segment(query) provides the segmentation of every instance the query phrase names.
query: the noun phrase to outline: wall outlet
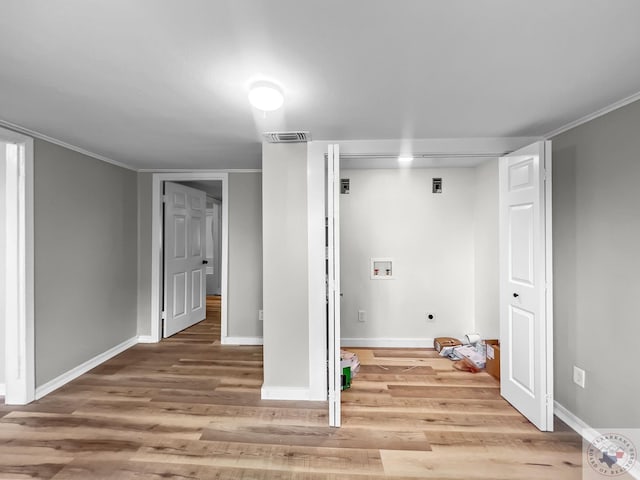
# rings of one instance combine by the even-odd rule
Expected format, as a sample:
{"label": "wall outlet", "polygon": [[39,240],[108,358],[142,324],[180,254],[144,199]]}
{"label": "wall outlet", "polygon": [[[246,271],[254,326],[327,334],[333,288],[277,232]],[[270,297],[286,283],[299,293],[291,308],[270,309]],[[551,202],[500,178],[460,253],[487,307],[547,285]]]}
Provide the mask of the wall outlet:
{"label": "wall outlet", "polygon": [[361,322],[365,322],[366,320],[366,311],[362,310],[359,310],[358,313],[358,321]]}
{"label": "wall outlet", "polygon": [[264,314],[263,310],[258,310],[258,320],[260,321],[264,321]]}
{"label": "wall outlet", "polygon": [[426,321],[429,323],[433,323],[436,321],[435,318],[435,314],[431,313],[427,313],[426,316]]}
{"label": "wall outlet", "polygon": [[574,365],[573,370],[573,379],[574,383],[583,388],[585,388],[585,377],[586,375],[584,370],[579,368],[578,367]]}

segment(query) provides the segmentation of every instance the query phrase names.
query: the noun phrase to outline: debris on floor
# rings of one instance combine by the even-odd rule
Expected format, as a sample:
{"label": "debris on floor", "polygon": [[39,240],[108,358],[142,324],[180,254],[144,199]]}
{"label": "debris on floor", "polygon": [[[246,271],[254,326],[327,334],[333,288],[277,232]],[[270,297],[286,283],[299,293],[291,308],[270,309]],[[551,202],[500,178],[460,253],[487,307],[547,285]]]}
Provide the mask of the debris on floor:
{"label": "debris on floor", "polygon": [[437,352],[441,352],[442,349],[446,347],[453,347],[458,346],[463,344],[458,339],[451,337],[436,337],[434,340],[434,348]]}
{"label": "debris on floor", "polygon": [[341,380],[341,389],[344,390],[350,388],[352,379],[355,377],[360,368],[360,363],[357,354],[343,350],[341,350],[340,353],[341,367],[342,371]]}
{"label": "debris on floor", "polygon": [[464,344],[457,339],[450,337],[439,337],[434,340],[434,346],[441,356],[448,358],[454,361],[454,369],[476,373],[485,368],[486,362],[486,346],[484,342],[476,339],[480,337],[476,334],[469,334],[465,337],[468,341],[472,337],[476,342]]}

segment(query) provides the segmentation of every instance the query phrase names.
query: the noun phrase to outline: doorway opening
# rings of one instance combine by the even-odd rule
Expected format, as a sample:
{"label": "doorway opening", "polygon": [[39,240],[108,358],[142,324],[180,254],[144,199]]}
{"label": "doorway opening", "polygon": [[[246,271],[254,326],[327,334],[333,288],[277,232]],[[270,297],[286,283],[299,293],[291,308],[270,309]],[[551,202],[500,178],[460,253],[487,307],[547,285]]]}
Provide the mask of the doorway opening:
{"label": "doorway opening", "polygon": [[213,343],[221,343],[222,271],[222,180],[199,180],[195,181],[164,182],[163,187],[164,210],[163,245],[163,334],[165,338],[207,319],[209,324],[208,328],[214,333]]}
{"label": "doorway opening", "polygon": [[[196,306],[196,315],[201,316],[200,321],[206,317],[207,305],[220,310],[220,341],[224,344],[227,336],[228,234],[228,174],[224,172],[187,172],[183,173],[153,173],[152,194],[152,256],[152,309],[151,340],[157,342],[171,330],[165,330],[163,317],[167,318],[167,308],[180,317],[184,305],[186,314],[189,310],[188,305]],[[201,269],[190,268],[188,276],[186,268],[182,273],[177,271],[173,279],[176,283],[167,286],[165,236],[164,224],[166,205],[164,201],[165,185],[170,183],[179,185],[195,193],[190,197],[185,195],[185,207],[191,207],[200,202],[195,216],[201,215],[197,223],[192,224],[189,219],[193,212],[183,214],[176,210],[176,221],[174,225],[186,236],[187,228],[192,229],[190,235],[197,231],[198,241],[194,240],[190,245],[177,243],[183,249],[201,249],[197,256]],[[207,237],[209,237],[211,247],[207,252]],[[218,299],[207,298],[209,292]],[[188,321],[181,329],[179,325],[177,332],[188,326]],[[200,292],[197,298],[193,297],[195,291]],[[170,292],[165,302],[165,291]],[[210,235],[206,234],[209,225]],[[195,192],[201,192],[200,197]],[[181,209],[180,203],[176,208]]]}
{"label": "doorway opening", "polygon": [[[404,365],[403,355],[394,359],[392,346],[415,350],[405,352],[407,357],[415,357],[407,368],[417,373],[416,367],[430,363],[417,349],[432,348],[434,336],[458,336],[479,331],[483,338],[504,338],[505,348],[517,337],[520,346],[515,355],[502,355],[503,373],[510,381],[524,371],[545,371],[536,380],[535,403],[540,407],[552,412],[552,404],[548,400],[552,390],[551,346],[550,339],[551,312],[533,312],[527,319],[545,324],[539,337],[522,339],[522,326],[506,330],[498,319],[513,311],[512,300],[501,295],[502,264],[513,264],[515,252],[522,255],[517,261],[539,265],[547,283],[551,281],[550,256],[550,197],[550,185],[545,178],[545,167],[550,181],[550,148],[534,149],[543,153],[515,152],[541,167],[527,170],[532,177],[517,176],[519,188],[536,190],[542,199],[540,217],[531,218],[531,222],[543,221],[547,214],[547,236],[528,237],[518,234],[511,239],[521,243],[507,251],[499,229],[502,176],[498,169],[498,155],[492,155],[492,189],[482,192],[490,201],[474,196],[486,183],[476,170],[480,162],[472,168],[446,169],[418,169],[353,166],[345,169],[345,156],[337,159],[339,173],[332,177],[328,166],[326,206],[328,226],[333,218],[337,228],[328,228],[327,259],[336,258],[338,265],[333,267],[339,278],[333,278],[328,267],[328,300],[334,299],[335,307],[328,305],[328,351],[330,356],[341,346],[352,347],[368,357],[363,380],[371,380],[385,374],[408,376],[396,368]],[[341,390],[331,382],[341,374],[338,356],[334,361],[335,372],[329,371],[329,417],[333,426],[339,426]],[[488,260],[487,243],[474,245],[475,230],[491,228],[494,255]],[[493,323],[480,326],[477,322],[480,309],[488,309],[487,301],[475,302],[478,295],[492,298]],[[395,388],[383,388],[392,396],[419,396],[422,386],[414,385],[401,392]],[[474,212],[482,202],[490,206],[492,220],[474,218]],[[542,430],[553,430],[553,421],[539,424],[515,401],[513,405]],[[375,266],[380,257],[393,263],[388,272]],[[492,272],[493,281],[475,273],[479,267]],[[498,382],[495,386],[498,398],[508,398]],[[331,283],[341,286],[335,296],[331,296]],[[328,156],[330,160],[337,146],[330,146]],[[544,288],[535,294],[544,301]],[[345,191],[339,187],[348,181],[350,188]],[[432,189],[434,179],[438,180],[438,190]],[[397,381],[407,383],[410,379],[397,377]],[[535,241],[536,255],[529,256],[533,247]],[[335,339],[335,332],[343,335]]]}

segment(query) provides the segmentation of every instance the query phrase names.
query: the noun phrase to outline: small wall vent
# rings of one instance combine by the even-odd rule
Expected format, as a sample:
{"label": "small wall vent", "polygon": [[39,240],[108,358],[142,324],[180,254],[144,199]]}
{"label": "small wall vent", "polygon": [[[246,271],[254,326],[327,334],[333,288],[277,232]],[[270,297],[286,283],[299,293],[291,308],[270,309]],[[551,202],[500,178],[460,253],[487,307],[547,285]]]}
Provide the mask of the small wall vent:
{"label": "small wall vent", "polygon": [[263,133],[263,138],[269,143],[300,143],[307,142],[311,140],[310,132],[306,131],[294,131],[290,132],[267,132]]}

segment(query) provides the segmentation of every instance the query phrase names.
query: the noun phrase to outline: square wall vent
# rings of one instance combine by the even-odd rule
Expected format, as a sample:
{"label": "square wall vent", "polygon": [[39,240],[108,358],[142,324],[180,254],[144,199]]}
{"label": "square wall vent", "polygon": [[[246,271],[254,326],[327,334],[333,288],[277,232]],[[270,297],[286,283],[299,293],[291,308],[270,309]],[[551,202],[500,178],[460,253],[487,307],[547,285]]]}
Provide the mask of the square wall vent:
{"label": "square wall vent", "polygon": [[310,132],[306,131],[293,131],[291,132],[267,132],[263,133],[263,137],[267,143],[300,143],[307,142],[311,140]]}

